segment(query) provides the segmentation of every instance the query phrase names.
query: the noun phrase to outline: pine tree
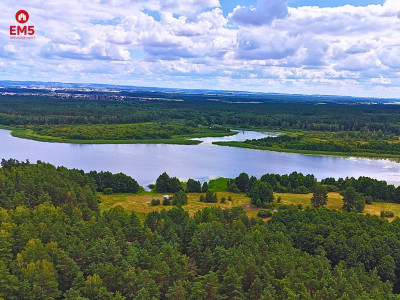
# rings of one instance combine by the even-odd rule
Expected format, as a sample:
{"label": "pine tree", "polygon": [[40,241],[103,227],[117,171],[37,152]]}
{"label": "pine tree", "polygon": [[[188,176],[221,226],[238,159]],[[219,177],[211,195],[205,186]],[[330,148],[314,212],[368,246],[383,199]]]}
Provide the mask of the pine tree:
{"label": "pine tree", "polygon": [[312,195],[311,201],[311,205],[315,208],[319,208],[325,206],[327,203],[328,197],[326,188],[320,184],[316,184],[314,188],[313,197]]}

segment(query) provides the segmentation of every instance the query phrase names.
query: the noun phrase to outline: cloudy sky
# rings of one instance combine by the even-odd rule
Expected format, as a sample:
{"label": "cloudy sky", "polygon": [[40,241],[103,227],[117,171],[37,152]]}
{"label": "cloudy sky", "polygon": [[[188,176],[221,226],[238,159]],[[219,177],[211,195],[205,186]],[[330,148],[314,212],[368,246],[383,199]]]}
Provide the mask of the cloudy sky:
{"label": "cloudy sky", "polygon": [[[400,0],[226,0],[5,0],[0,1],[0,80],[28,80],[101,83],[167,87],[260,91],[264,92],[333,94],[367,96],[400,97]],[[14,14],[21,9],[27,10],[31,16],[27,25],[35,25],[35,40],[10,40],[9,25],[17,25]]]}

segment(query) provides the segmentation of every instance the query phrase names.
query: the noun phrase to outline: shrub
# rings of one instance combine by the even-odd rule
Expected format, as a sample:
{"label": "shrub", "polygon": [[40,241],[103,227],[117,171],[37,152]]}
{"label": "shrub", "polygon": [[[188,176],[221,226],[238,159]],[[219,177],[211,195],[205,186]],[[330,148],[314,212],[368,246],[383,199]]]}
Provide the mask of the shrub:
{"label": "shrub", "polygon": [[380,216],[386,218],[393,218],[394,216],[394,212],[390,211],[381,211],[381,212]]}
{"label": "shrub", "polygon": [[294,193],[299,194],[306,194],[310,192],[309,189],[308,189],[304,186],[301,186],[297,187],[294,191]]}
{"label": "shrub", "polygon": [[171,205],[171,200],[168,198],[164,198],[163,203],[164,207],[165,206]]}
{"label": "shrub", "polygon": [[158,199],[152,199],[151,202],[152,207],[153,206],[157,206],[160,205],[160,200]]}
{"label": "shrub", "polygon": [[232,201],[232,197],[230,196],[228,196],[228,201]]}
{"label": "shrub", "polygon": [[207,203],[216,203],[218,202],[217,195],[217,194],[210,191],[208,191],[206,192],[205,201]]}
{"label": "shrub", "polygon": [[272,212],[270,210],[264,209],[262,209],[258,211],[258,217],[263,218],[267,218],[272,216]]}
{"label": "shrub", "polygon": [[268,209],[274,209],[276,205],[274,204],[276,203],[270,202],[266,203],[264,203],[263,206],[263,208]]}
{"label": "shrub", "polygon": [[200,195],[200,197],[199,201],[201,202],[205,202],[205,198],[204,195]]}
{"label": "shrub", "polygon": [[366,196],[365,197],[365,204],[372,204],[373,200],[373,197],[369,195],[368,195]]}
{"label": "shrub", "polygon": [[220,201],[220,203],[225,203],[226,202],[226,198],[224,197],[222,197]]}
{"label": "shrub", "polygon": [[183,205],[187,204],[188,200],[187,194],[182,190],[178,191],[180,192],[175,193],[173,198],[172,203],[174,206],[177,205]]}
{"label": "shrub", "polygon": [[340,190],[337,186],[331,185],[322,185],[326,188],[327,192],[338,192]]}
{"label": "shrub", "polygon": [[113,194],[113,189],[111,188],[105,188],[103,191],[104,194],[108,195]]}

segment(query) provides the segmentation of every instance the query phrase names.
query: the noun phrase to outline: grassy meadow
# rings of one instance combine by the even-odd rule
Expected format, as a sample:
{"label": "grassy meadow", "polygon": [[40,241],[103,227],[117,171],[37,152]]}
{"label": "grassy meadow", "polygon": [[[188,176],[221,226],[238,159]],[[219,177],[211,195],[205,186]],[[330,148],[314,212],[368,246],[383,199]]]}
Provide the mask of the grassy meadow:
{"label": "grassy meadow", "polygon": [[[138,213],[138,216],[143,220],[147,214],[153,211],[159,211],[163,209],[171,209],[173,205],[165,206],[161,205],[153,206],[150,203],[152,199],[158,199],[162,202],[164,194],[160,194],[152,192],[142,192],[138,194],[116,194],[108,195],[100,194],[101,202],[100,206],[103,211],[119,205],[128,210],[132,210]],[[259,209],[250,204],[250,199],[244,193],[233,193],[225,191],[217,192],[218,202],[223,197],[227,198],[225,203],[208,203],[200,202],[199,199],[201,194],[197,193],[188,193],[188,204],[182,207],[192,216],[198,211],[206,207],[213,207],[230,208],[239,206],[243,206],[246,212],[249,217],[256,217]],[[276,206],[285,205],[297,205],[301,204],[303,208],[311,207],[310,200],[313,194],[301,194],[279,193],[274,193],[275,199]],[[376,202],[370,205],[366,205],[363,214],[367,214],[380,216],[381,211],[392,211],[396,217],[400,217],[400,204]],[[342,204],[342,196],[338,193],[328,193],[328,200],[326,208],[336,210],[341,210]],[[225,179],[219,179],[214,183],[220,186]],[[280,203],[276,203],[279,196],[281,199]],[[228,201],[229,195],[233,201]],[[388,218],[389,222],[395,218]],[[211,185],[215,191],[215,186]]]}

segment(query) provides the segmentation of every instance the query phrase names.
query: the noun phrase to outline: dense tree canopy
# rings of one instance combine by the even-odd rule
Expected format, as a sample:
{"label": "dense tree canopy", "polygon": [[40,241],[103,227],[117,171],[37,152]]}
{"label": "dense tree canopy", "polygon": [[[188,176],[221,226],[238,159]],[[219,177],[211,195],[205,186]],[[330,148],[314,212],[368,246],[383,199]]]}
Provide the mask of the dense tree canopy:
{"label": "dense tree canopy", "polygon": [[122,173],[114,174],[110,172],[100,172],[92,171],[88,173],[95,181],[97,187],[97,191],[103,192],[107,189],[111,189],[112,193],[137,193],[139,190],[139,185],[136,180]]}
{"label": "dense tree canopy", "polygon": [[155,188],[157,192],[162,193],[175,193],[181,190],[183,190],[183,188],[178,178],[174,177],[171,178],[168,174],[164,172],[163,174],[162,174],[157,178]]}
{"label": "dense tree canopy", "polygon": [[[59,168],[39,162],[34,164],[9,160],[2,163],[0,186],[1,199],[0,208],[0,298],[9,299],[259,299],[399,299],[392,292],[392,283],[398,292],[400,269],[400,224],[397,219],[391,223],[377,217],[323,210],[308,209],[304,211],[289,207],[276,211],[269,222],[247,217],[242,206],[226,210],[219,208],[206,208],[190,217],[181,206],[149,213],[142,223],[135,212],[130,212],[119,206],[103,211],[98,208],[94,179],[82,171]],[[272,191],[271,184],[256,180],[252,189]]]}

